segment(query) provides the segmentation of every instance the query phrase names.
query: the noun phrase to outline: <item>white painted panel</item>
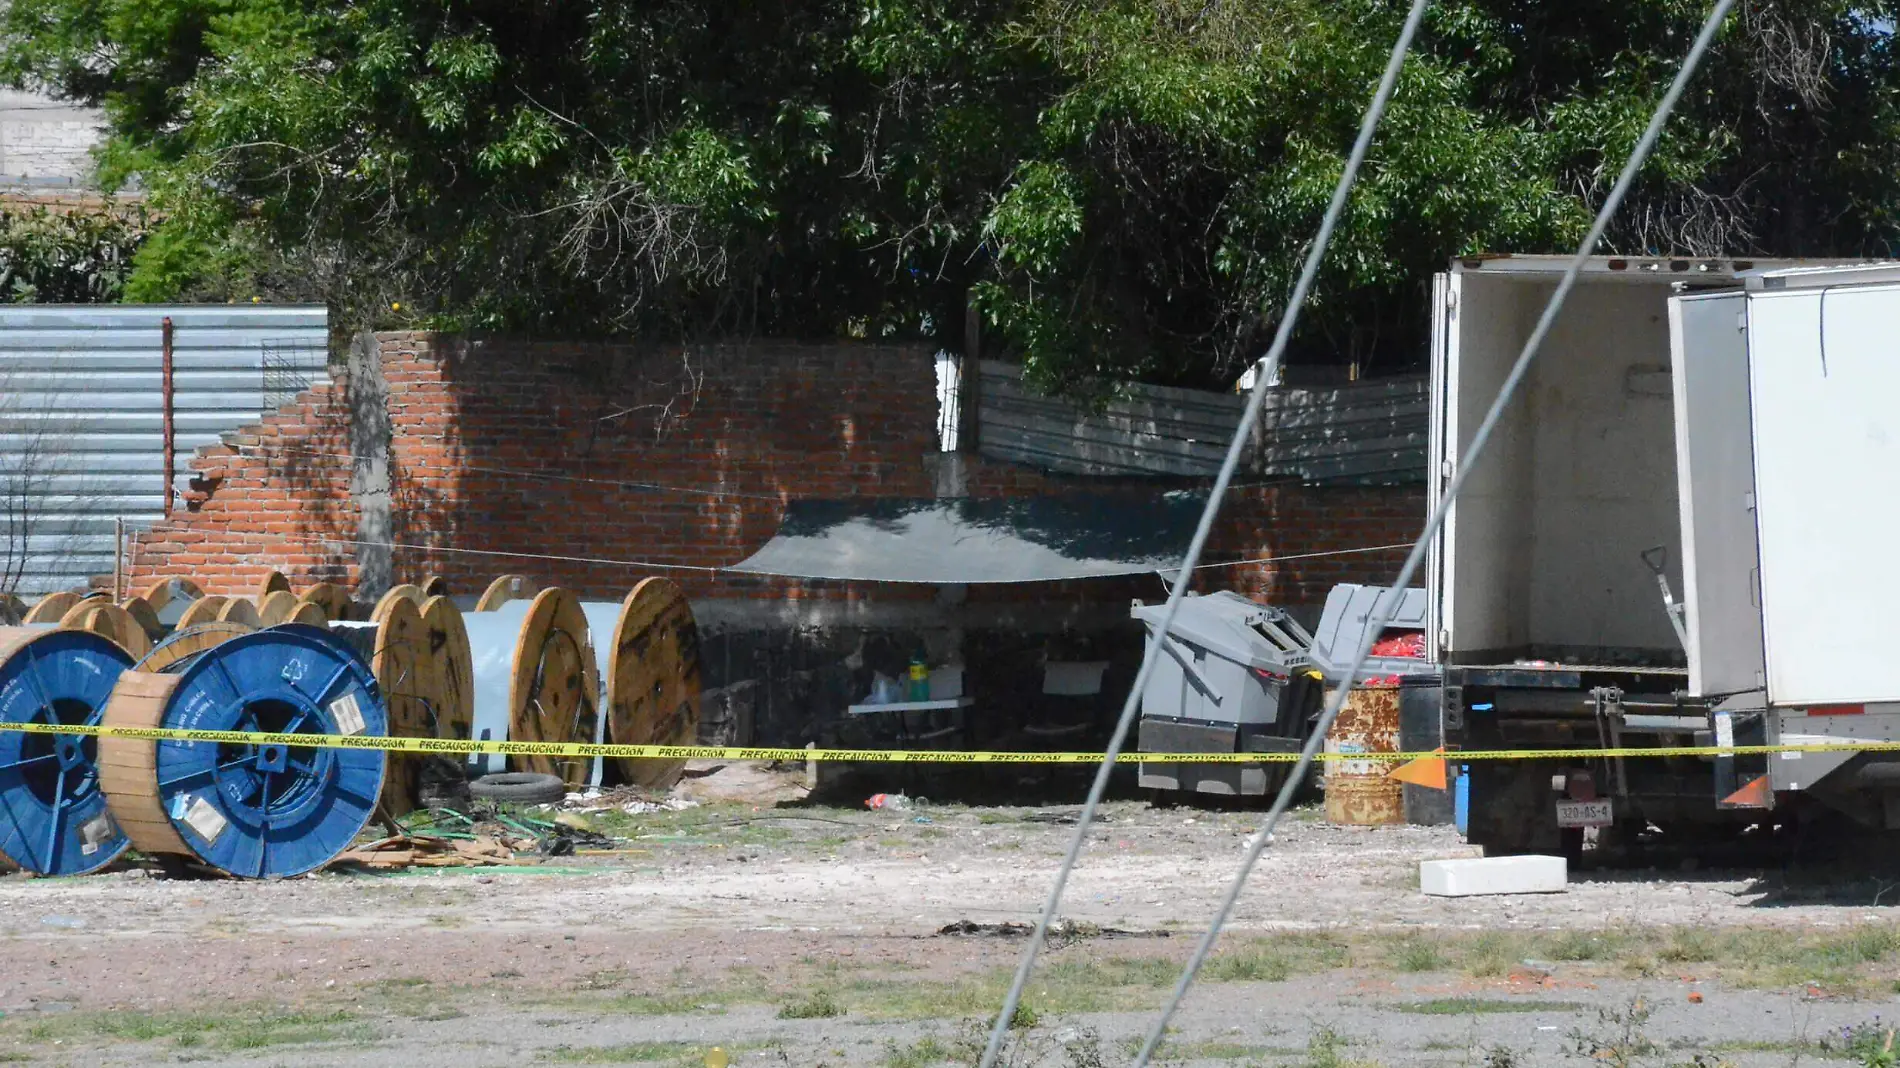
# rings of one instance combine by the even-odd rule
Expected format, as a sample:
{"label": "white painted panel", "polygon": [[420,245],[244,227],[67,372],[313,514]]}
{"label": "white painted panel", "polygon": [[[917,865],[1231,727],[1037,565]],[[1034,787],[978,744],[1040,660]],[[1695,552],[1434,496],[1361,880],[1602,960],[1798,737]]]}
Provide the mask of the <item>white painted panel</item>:
{"label": "white painted panel", "polygon": [[[1430,341],[1430,398],[1426,478],[1428,515],[1439,507],[1446,482],[1444,464],[1447,459],[1446,418],[1449,379],[1446,372],[1452,306],[1456,299],[1457,279],[1447,272],[1433,275],[1433,317]],[[1426,568],[1427,613],[1426,656],[1435,662],[1442,658],[1441,638],[1446,626],[1443,605],[1446,569],[1445,528],[1441,527],[1439,534],[1429,546]]]}
{"label": "white painted panel", "polygon": [[[1451,640],[1442,653],[1449,659],[1527,644],[1530,639],[1523,607],[1530,575],[1530,440],[1522,406],[1517,404],[1497,427],[1485,454],[1446,515],[1440,612]],[[1519,352],[1549,285],[1514,278],[1455,273],[1444,364],[1445,397],[1444,454],[1453,467],[1465,463],[1465,450]]]}
{"label": "white painted panel", "polygon": [[1892,652],[1896,605],[1900,605],[1900,570],[1892,558],[1900,537],[1900,311],[1900,287],[1870,287],[1750,293],[1749,336],[1763,608],[1769,696],[1773,703],[1802,705],[1900,700],[1900,657]]}
{"label": "white painted panel", "polygon": [[1648,285],[1585,284],[1573,290],[1527,382],[1529,417],[1535,449],[1530,485],[1535,498],[1528,630],[1534,647],[1576,650],[1575,655],[1594,658],[1601,649],[1655,661],[1679,661],[1683,653],[1642,553],[1653,546],[1666,546],[1672,565],[1680,557],[1672,406],[1669,393],[1668,285],[1660,279]]}
{"label": "white painted panel", "polygon": [[1750,419],[1748,349],[1743,323],[1748,298],[1738,292],[1676,298],[1670,302],[1672,365],[1675,393],[1677,475],[1683,545],[1682,572],[1688,639],[1689,693],[1699,696],[1729,694],[1761,688],[1765,675],[1761,615],[1755,595],[1758,554],[1753,506],[1754,464]]}

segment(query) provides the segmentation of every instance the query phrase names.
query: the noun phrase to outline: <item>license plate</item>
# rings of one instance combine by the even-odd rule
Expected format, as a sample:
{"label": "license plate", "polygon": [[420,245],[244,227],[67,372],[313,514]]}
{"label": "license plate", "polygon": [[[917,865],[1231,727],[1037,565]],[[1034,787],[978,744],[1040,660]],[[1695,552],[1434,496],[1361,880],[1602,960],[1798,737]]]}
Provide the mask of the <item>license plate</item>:
{"label": "license plate", "polygon": [[1615,822],[1612,802],[1608,800],[1589,801],[1560,801],[1556,803],[1556,816],[1558,825],[1565,828],[1610,826]]}

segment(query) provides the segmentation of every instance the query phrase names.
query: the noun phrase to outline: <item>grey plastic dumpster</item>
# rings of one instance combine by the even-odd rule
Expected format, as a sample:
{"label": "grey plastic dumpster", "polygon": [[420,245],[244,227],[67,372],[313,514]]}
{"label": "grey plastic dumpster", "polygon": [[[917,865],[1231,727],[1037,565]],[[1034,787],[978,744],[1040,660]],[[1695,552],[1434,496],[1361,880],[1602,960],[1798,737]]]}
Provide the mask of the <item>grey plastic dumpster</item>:
{"label": "grey plastic dumpster", "polygon": [[[1282,611],[1227,592],[1185,598],[1169,634],[1163,636],[1157,660],[1143,695],[1138,747],[1149,752],[1295,752],[1299,748],[1318,694],[1307,658],[1312,636]],[[1261,794],[1278,788],[1290,764],[1174,764],[1142,763],[1138,783],[1146,789],[1187,791],[1229,796]],[[1166,606],[1136,604],[1131,614],[1155,634]]]}
{"label": "grey plastic dumpster", "polygon": [[[1311,642],[1310,661],[1332,682],[1339,681],[1364,638],[1375,608],[1381,605],[1390,591],[1388,587],[1342,583],[1330,591]],[[1390,636],[1395,632],[1422,631],[1426,628],[1427,592],[1420,588],[1406,588],[1382,637]],[[1432,663],[1422,658],[1372,656],[1368,658],[1360,673],[1361,679],[1432,672]]]}
{"label": "grey plastic dumpster", "polygon": [[[1441,686],[1434,664],[1422,657],[1369,656],[1359,673],[1358,681],[1397,676],[1400,689],[1399,749],[1410,752],[1428,751],[1443,744]],[[1338,683],[1365,636],[1374,611],[1391,592],[1388,587],[1342,583],[1330,591],[1314,636],[1311,655],[1314,666],[1323,673],[1329,687]],[[1452,822],[1452,792],[1408,784],[1402,790],[1405,819],[1413,824],[1441,824]],[[1427,615],[1426,591],[1417,587],[1404,590],[1391,620],[1379,637],[1390,637],[1403,632],[1424,632]]]}

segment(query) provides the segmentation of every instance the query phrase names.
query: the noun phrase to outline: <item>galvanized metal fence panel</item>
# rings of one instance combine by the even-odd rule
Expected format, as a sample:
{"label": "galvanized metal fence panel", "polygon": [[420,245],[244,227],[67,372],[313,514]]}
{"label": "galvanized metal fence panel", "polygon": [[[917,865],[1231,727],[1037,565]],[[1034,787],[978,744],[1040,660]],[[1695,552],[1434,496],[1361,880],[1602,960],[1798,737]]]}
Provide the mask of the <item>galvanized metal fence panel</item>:
{"label": "galvanized metal fence panel", "polygon": [[132,530],[148,528],[164,515],[162,320],[173,322],[173,408],[175,489],[189,481],[189,461],[194,451],[245,425],[327,377],[328,323],[325,307],[298,305],[135,305],[55,306],[0,306],[0,584],[13,579],[17,593],[28,596],[78,585],[113,568],[115,518]]}
{"label": "galvanized metal fence panel", "polygon": [[[1244,396],[1143,385],[1131,386],[1099,412],[1081,409],[1066,400],[1035,395],[1022,384],[1020,369],[997,361],[983,362],[979,399],[979,450],[983,455],[1070,474],[1214,476],[1246,402]],[[1248,468],[1258,475],[1292,477],[1315,483],[1387,484],[1422,481],[1425,463],[1428,393],[1425,376],[1405,376],[1335,387],[1280,390],[1268,396]]]}

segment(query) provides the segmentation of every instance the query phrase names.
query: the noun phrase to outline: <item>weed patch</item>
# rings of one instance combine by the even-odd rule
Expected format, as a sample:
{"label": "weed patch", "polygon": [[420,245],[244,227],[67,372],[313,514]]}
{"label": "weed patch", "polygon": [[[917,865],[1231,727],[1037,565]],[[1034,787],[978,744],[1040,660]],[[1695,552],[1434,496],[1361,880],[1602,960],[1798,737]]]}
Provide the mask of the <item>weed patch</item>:
{"label": "weed patch", "polygon": [[1525,999],[1448,998],[1393,1004],[1387,1007],[1392,1011],[1410,1014],[1456,1016],[1491,1014],[1555,1012],[1573,1012],[1585,1008],[1583,1004],[1572,1002],[1537,1001]]}
{"label": "weed patch", "polygon": [[790,1020],[803,1019],[828,1019],[846,1015],[846,1009],[829,990],[820,990],[780,1007],[777,1018]]}

